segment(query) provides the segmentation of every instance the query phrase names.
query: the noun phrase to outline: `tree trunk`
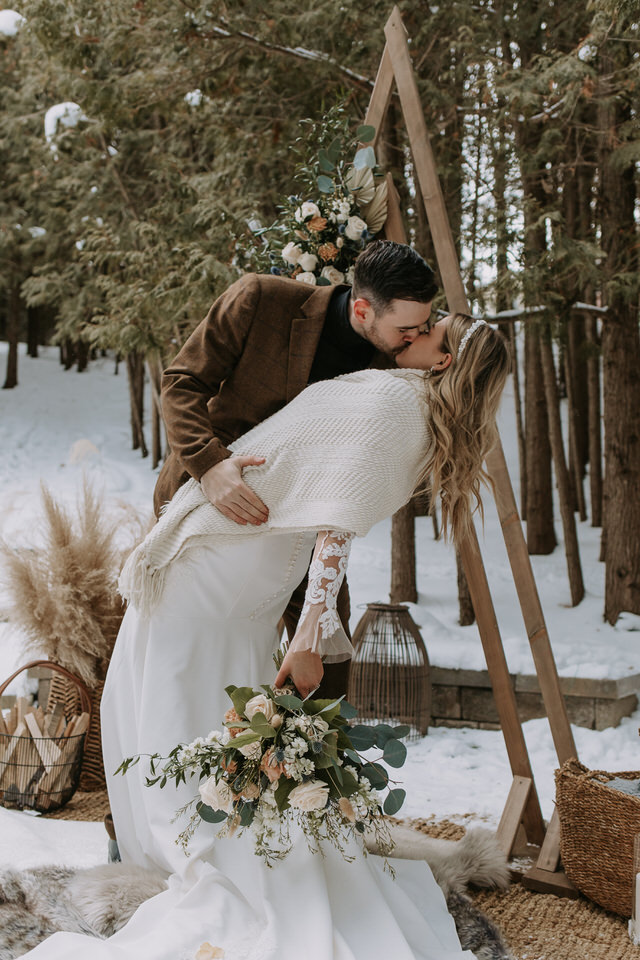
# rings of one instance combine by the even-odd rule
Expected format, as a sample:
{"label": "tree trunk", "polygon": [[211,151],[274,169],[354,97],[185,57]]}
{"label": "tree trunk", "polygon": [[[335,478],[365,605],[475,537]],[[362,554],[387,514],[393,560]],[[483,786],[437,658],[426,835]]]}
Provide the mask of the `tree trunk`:
{"label": "tree trunk", "polygon": [[391,584],[390,597],[390,603],[408,602],[417,603],[415,547],[415,525],[413,501],[405,505],[392,516]]}
{"label": "tree trunk", "polygon": [[83,372],[87,369],[90,355],[90,345],[85,341],[80,339],[75,342],[75,356],[77,363],[77,372]]}
{"label": "tree trunk", "polygon": [[143,430],[144,369],[144,362],[142,356],[135,350],[126,357],[130,400],[131,425],[132,435],[132,450],[140,449],[143,457],[149,456]]}
{"label": "tree trunk", "polygon": [[579,604],[584,596],[584,590],[574,513],[572,507],[569,475],[565,459],[555,367],[551,344],[546,338],[542,337],[540,341],[540,352],[547,406],[550,439],[564,533],[566,556],[572,606]]}
{"label": "tree trunk", "polygon": [[151,409],[152,433],[152,470],[160,463],[162,456],[162,437],[161,439],[163,421],[162,414],[160,396],[161,375],[162,373],[160,363],[157,357],[150,357],[147,361],[151,387],[151,397],[152,405]]}
{"label": "tree trunk", "polygon": [[568,347],[564,355],[565,375],[567,390],[569,429],[569,439],[572,469],[570,473],[570,478],[580,519],[582,521],[587,520],[584,490],[582,481],[583,471],[583,461],[580,448],[579,429],[579,412],[576,407],[575,398],[571,351]]}
{"label": "tree trunk", "polygon": [[526,449],[520,382],[519,361],[517,346],[516,321],[512,320],[508,324],[511,353],[513,386],[515,407],[520,481],[520,492],[521,502],[520,509],[522,522],[526,521],[527,487]]}
{"label": "tree trunk", "polygon": [[[622,611],[640,614],[640,500],[637,487],[640,474],[640,340],[638,328],[638,287],[627,287],[619,281],[620,276],[636,277],[638,270],[638,232],[634,217],[635,193],[634,166],[631,162],[624,170],[613,162],[621,125],[632,123],[629,99],[613,98],[609,79],[618,65],[606,51],[601,56],[601,96],[598,121],[599,133],[600,210],[602,243],[605,254],[606,295],[609,309],[602,333],[605,458],[604,530],[605,534],[605,620],[614,625]],[[621,50],[615,55],[629,59],[629,51]]]}
{"label": "tree trunk", "polygon": [[11,286],[9,295],[6,327],[7,331],[8,351],[5,382],[2,389],[12,389],[18,385],[18,352],[21,310],[20,285],[16,279]]}
{"label": "tree trunk", "polygon": [[38,358],[39,332],[39,308],[35,307],[27,307],[27,353],[29,357]]}
{"label": "tree trunk", "polygon": [[532,329],[530,320],[525,326],[525,400],[526,422],[525,451],[527,483],[526,489],[527,545],[529,553],[533,555],[547,555],[552,553],[557,544],[553,521],[553,506],[551,467],[551,454],[547,410],[540,357],[540,343],[537,329]]}
{"label": "tree trunk", "polygon": [[588,315],[586,322],[586,334],[589,345],[589,351],[587,361],[587,377],[589,408],[588,420],[589,424],[589,470],[591,513],[591,526],[596,527],[602,526],[602,456],[601,433],[600,388],[600,357],[597,339],[597,318],[593,315]]}

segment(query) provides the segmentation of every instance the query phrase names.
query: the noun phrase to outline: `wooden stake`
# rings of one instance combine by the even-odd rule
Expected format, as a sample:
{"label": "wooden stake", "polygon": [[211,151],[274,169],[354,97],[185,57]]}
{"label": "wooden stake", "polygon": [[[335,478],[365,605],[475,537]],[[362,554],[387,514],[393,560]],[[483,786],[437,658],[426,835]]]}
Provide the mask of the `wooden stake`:
{"label": "wooden stake", "polygon": [[515,776],[510,790],[496,834],[496,838],[498,845],[505,855],[509,857],[513,850],[524,813],[533,781],[529,778]]}

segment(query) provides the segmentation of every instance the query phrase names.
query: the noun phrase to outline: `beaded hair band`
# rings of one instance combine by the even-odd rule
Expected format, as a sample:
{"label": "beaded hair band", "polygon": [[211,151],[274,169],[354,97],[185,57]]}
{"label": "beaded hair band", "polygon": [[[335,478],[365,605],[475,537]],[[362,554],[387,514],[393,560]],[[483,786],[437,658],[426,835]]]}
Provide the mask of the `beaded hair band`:
{"label": "beaded hair band", "polygon": [[457,354],[456,360],[459,360],[467,343],[475,331],[484,325],[487,325],[486,321],[482,319],[476,319],[467,330],[460,342]]}

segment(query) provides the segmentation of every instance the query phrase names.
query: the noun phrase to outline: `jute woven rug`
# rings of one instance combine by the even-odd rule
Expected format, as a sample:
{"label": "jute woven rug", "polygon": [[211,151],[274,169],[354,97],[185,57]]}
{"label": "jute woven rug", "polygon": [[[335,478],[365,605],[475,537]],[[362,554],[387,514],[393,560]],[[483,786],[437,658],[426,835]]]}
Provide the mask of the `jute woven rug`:
{"label": "jute woven rug", "polygon": [[[519,884],[515,884],[506,892],[478,892],[473,895],[474,903],[500,927],[517,960],[640,960],[640,949],[633,946],[628,938],[626,921],[603,910],[586,899],[570,900],[528,891]],[[65,807],[47,816],[58,819],[92,821],[101,821],[110,809],[106,790],[92,793],[77,792]],[[461,838],[465,831],[463,826],[446,821],[413,820],[411,825],[432,836],[453,840]]]}
{"label": "jute woven rug", "polygon": [[[507,892],[477,892],[472,894],[474,904],[494,921],[502,932],[517,960],[640,960],[640,947],[634,947],[627,934],[627,921],[602,909],[585,898],[573,900],[531,892],[519,884],[513,884]],[[445,821],[413,820],[413,825],[427,834],[445,839],[457,840],[464,834],[464,827]]]}

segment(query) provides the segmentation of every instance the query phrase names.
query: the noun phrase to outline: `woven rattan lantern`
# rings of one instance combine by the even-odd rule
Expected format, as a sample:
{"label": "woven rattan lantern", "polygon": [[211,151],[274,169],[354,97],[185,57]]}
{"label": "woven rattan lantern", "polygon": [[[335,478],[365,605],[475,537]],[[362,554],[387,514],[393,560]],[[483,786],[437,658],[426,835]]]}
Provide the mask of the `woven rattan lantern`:
{"label": "woven rattan lantern", "polygon": [[406,724],[412,727],[408,739],[417,739],[427,734],[431,711],[431,686],[429,662],[423,639],[405,604],[370,603],[352,635],[355,653],[351,664],[348,699],[358,710],[358,720],[366,722],[367,719]]}

